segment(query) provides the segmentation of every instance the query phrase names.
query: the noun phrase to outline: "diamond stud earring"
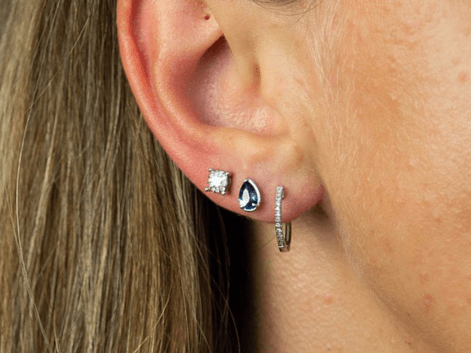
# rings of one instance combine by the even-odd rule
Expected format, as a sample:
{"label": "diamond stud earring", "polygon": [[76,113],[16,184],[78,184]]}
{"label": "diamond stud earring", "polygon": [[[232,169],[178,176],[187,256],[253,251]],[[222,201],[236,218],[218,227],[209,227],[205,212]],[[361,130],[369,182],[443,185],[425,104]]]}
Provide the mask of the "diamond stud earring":
{"label": "diamond stud earring", "polygon": [[208,187],[205,188],[206,193],[207,192],[211,191],[215,193],[219,193],[225,195],[229,188],[231,184],[231,177],[229,172],[225,172],[220,170],[214,170],[209,167]]}
{"label": "diamond stud earring", "polygon": [[254,212],[259,206],[261,202],[261,197],[260,192],[256,184],[250,179],[248,179],[243,181],[239,194],[238,202],[239,201],[240,208],[247,212]]}
{"label": "diamond stud earring", "polygon": [[285,224],[285,234],[283,234],[282,214],[281,209],[281,203],[284,196],[284,190],[282,186],[278,186],[276,190],[275,205],[275,233],[279,250],[282,252],[287,252],[290,250],[291,234],[291,222]]}

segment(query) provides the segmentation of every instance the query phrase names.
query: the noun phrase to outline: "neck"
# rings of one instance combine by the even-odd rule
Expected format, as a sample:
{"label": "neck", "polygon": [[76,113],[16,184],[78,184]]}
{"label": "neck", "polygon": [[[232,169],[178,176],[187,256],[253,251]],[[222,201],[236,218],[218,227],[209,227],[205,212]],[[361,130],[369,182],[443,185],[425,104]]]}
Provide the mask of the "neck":
{"label": "neck", "polygon": [[279,253],[275,242],[274,225],[257,223],[253,227],[253,251],[249,254],[251,267],[247,273],[250,290],[244,297],[242,311],[242,321],[240,334],[242,341],[242,351],[273,352],[335,352],[339,351],[378,352],[430,352],[415,338],[407,334],[402,326],[354,272],[347,258],[335,227],[328,216],[322,210],[318,209],[304,215],[293,223],[291,251],[287,253]]}

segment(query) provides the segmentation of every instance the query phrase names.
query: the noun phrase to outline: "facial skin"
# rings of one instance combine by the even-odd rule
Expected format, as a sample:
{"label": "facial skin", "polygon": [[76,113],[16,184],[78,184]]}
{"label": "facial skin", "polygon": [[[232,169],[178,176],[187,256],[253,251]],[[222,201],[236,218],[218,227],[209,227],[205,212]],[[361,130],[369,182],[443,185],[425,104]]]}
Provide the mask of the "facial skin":
{"label": "facial skin", "polygon": [[[374,289],[380,298],[404,321],[437,345],[445,348],[445,342],[460,348],[460,337],[469,344],[466,332],[471,322],[471,147],[471,44],[470,3],[416,1],[408,2],[364,3],[369,12],[366,18],[359,10],[359,6],[345,4],[346,25],[350,33],[342,46],[351,63],[340,68],[337,86],[343,99],[341,105],[332,104],[328,107],[337,112],[321,120],[322,127],[331,133],[322,144],[323,176],[330,194],[344,245],[359,273]],[[337,136],[341,136],[329,151],[327,143]]]}
{"label": "facial skin", "polygon": [[[422,349],[429,351],[463,352],[471,350],[471,204],[471,24],[471,3],[467,1],[325,1],[301,16],[288,16],[283,8],[254,10],[251,5],[233,5],[231,13],[225,10],[221,0],[206,1],[220,23],[235,54],[255,57],[260,65],[262,94],[282,117],[295,117],[289,123],[313,169],[319,175],[329,201],[324,204],[334,231],[339,238],[349,264],[362,284],[370,289],[415,342],[426,342]],[[278,72],[271,75],[263,82],[264,72]]]}
{"label": "facial skin", "polygon": [[[262,6],[247,0],[207,0],[192,7],[188,0],[120,2],[118,21],[123,62],[133,91],[152,131],[179,166],[201,190],[206,186],[207,166],[233,171],[233,186],[250,175],[266,194],[281,181],[285,186],[284,217],[294,219],[292,251],[279,256],[273,239],[272,210],[268,196],[261,209],[249,216],[257,220],[253,242],[254,311],[248,309],[246,318],[254,321],[242,338],[254,333],[257,351],[278,352],[471,352],[471,104],[471,2],[467,0],[338,0]],[[207,195],[220,205],[241,214],[233,195]],[[323,188],[322,210],[309,210],[319,197],[319,183]],[[270,146],[289,146],[284,151]]]}

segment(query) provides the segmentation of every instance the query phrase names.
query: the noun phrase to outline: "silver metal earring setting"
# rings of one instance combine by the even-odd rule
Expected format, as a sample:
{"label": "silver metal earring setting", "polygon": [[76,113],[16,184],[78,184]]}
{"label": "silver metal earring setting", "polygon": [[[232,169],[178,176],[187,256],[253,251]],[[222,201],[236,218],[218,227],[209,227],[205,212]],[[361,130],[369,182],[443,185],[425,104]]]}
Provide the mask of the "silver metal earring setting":
{"label": "silver metal earring setting", "polygon": [[287,252],[290,250],[291,234],[291,222],[285,223],[285,232],[283,233],[282,213],[281,208],[281,203],[284,196],[284,190],[282,186],[278,186],[276,190],[275,207],[275,233],[279,250],[282,252]]}
{"label": "silver metal earring setting", "polygon": [[206,193],[207,192],[211,191],[215,193],[219,193],[225,195],[229,188],[231,184],[231,176],[229,172],[225,172],[220,170],[214,170],[211,168],[209,168],[208,187],[205,188]]}
{"label": "silver metal earring setting", "polygon": [[247,212],[254,212],[260,206],[261,200],[261,195],[259,190],[256,184],[250,179],[246,179],[243,183],[240,190],[239,195],[238,201],[239,201],[240,208]]}

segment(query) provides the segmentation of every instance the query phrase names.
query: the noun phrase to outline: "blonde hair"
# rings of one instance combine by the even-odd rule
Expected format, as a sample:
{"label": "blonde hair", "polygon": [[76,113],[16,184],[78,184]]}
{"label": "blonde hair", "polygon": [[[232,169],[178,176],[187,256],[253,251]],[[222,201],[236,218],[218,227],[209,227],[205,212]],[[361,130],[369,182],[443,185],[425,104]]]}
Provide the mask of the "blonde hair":
{"label": "blonde hair", "polygon": [[227,248],[224,243],[223,224],[218,208],[201,195],[172,163],[147,128],[126,82],[119,58],[115,24],[115,1],[73,0],[12,0],[3,2],[0,74],[0,156],[2,163],[0,178],[0,352],[221,352],[230,350],[227,296]]}

